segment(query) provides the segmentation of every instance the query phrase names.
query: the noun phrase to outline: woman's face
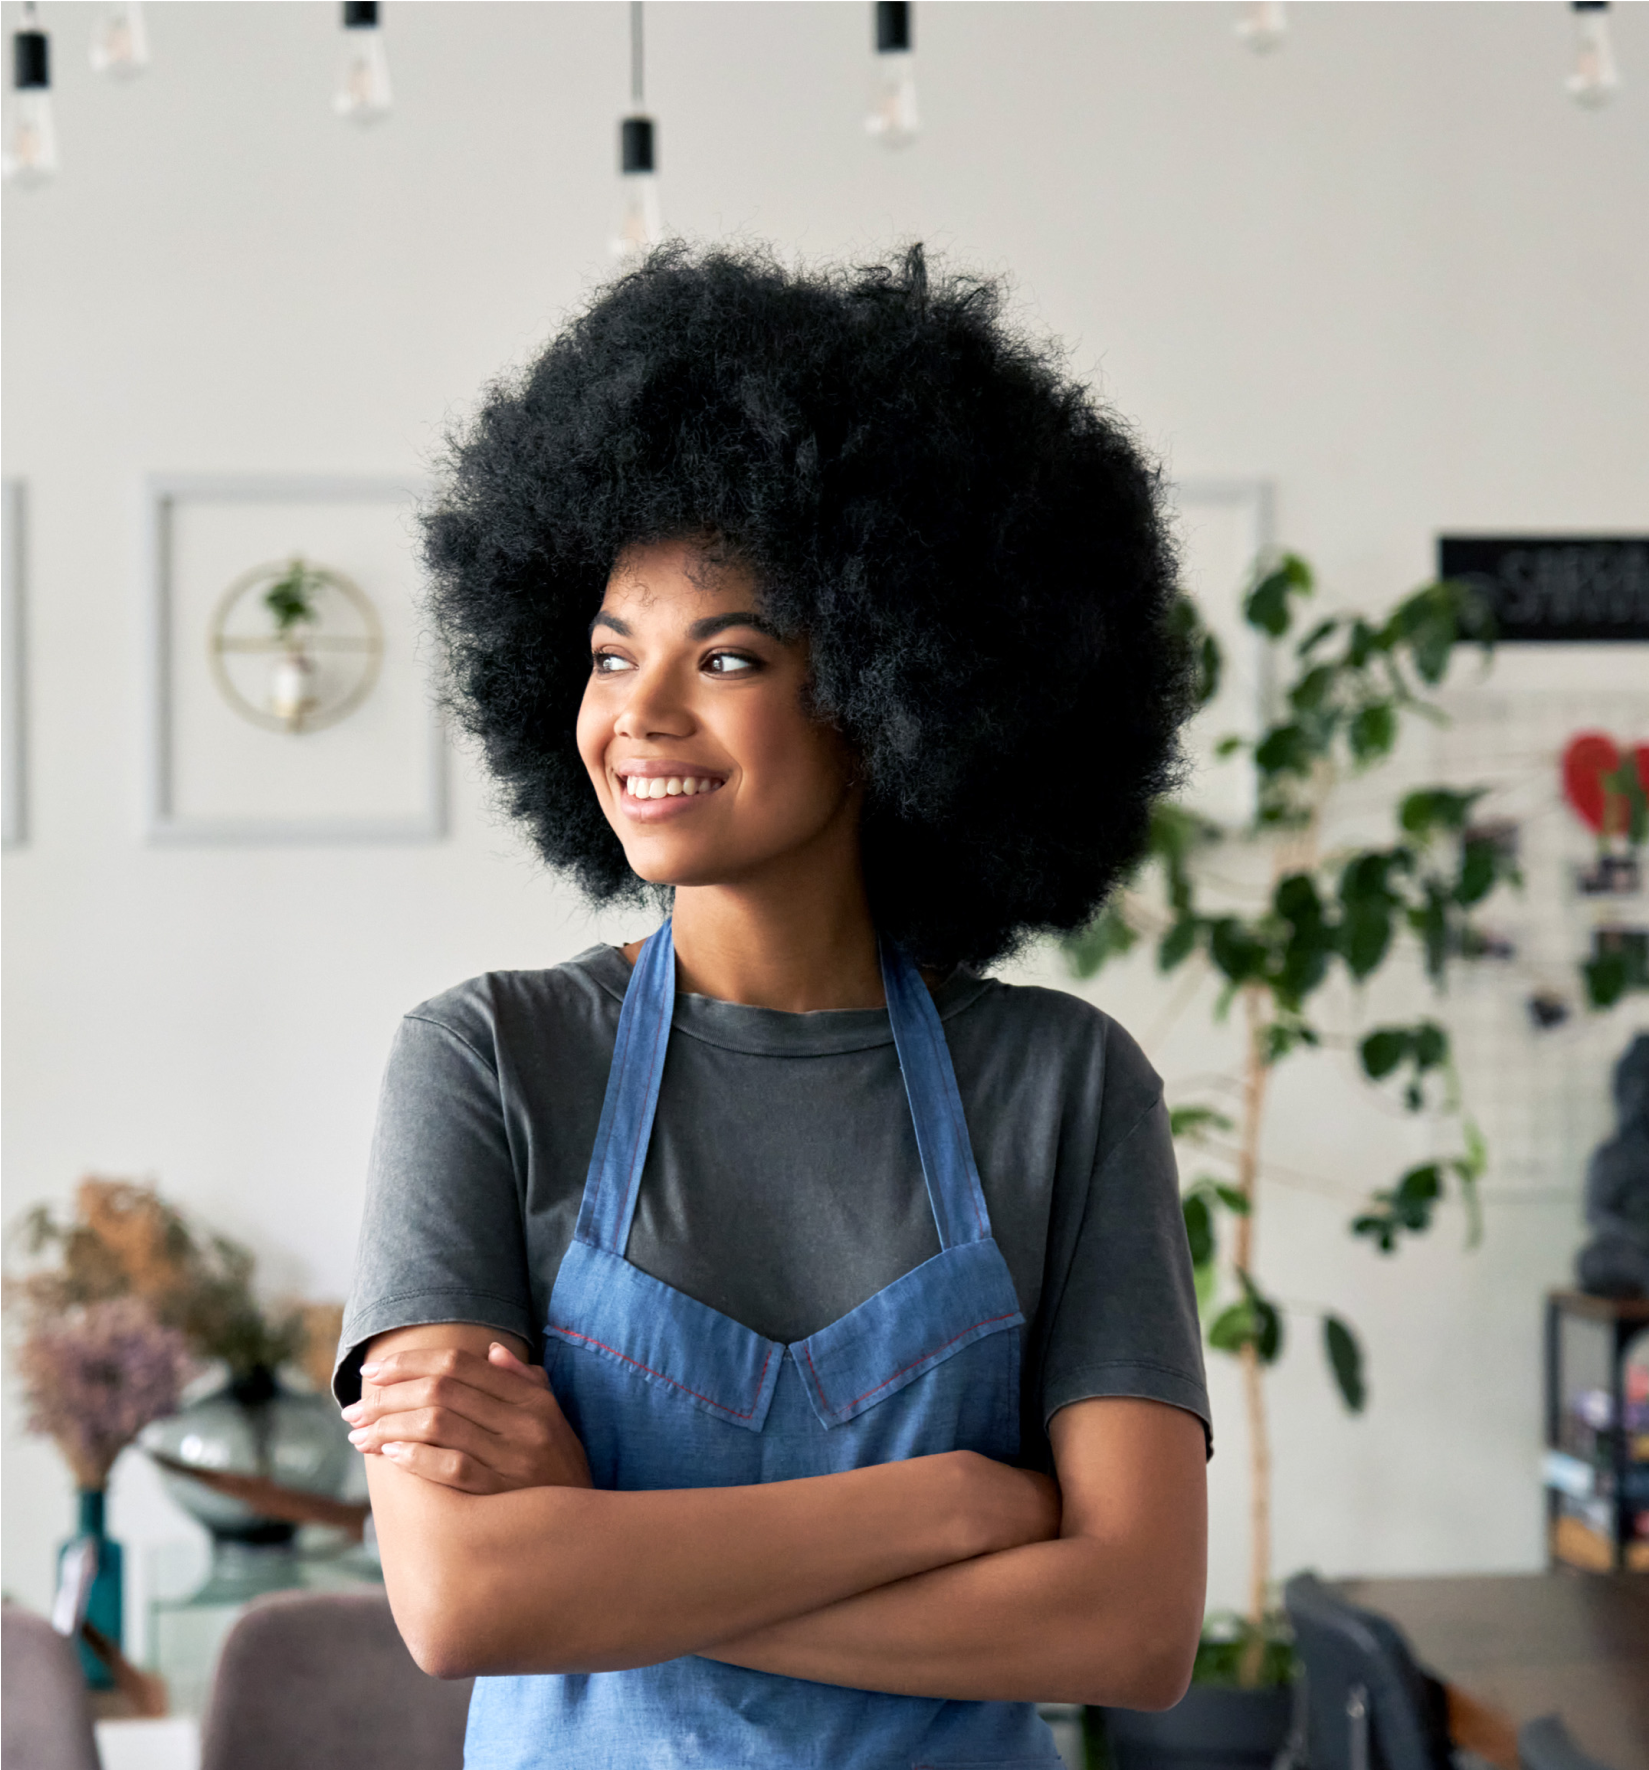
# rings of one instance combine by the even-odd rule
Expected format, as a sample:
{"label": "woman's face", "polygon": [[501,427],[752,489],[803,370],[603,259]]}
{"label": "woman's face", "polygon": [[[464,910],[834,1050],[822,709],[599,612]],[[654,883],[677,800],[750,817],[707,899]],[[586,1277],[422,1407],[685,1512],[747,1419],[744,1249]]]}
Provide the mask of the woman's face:
{"label": "woman's face", "polygon": [[860,796],[840,733],[805,712],[806,643],[783,641],[761,616],[750,575],[734,565],[710,569],[690,542],[665,542],[629,550],[615,568],[591,630],[592,665],[576,728],[579,748],[604,812],[637,875],[650,882],[687,887],[751,882],[763,871],[842,840],[856,841]]}

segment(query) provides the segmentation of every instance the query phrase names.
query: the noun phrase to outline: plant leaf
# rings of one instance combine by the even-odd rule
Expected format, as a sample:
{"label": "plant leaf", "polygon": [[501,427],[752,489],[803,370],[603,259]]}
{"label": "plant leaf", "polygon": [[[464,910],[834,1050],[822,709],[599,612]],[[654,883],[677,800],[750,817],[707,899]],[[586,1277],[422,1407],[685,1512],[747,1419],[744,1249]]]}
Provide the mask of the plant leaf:
{"label": "plant leaf", "polygon": [[1461,791],[1438,787],[1409,792],[1400,803],[1399,822],[1405,831],[1423,840],[1440,831],[1457,834],[1464,831],[1473,807],[1488,789],[1484,788]]}
{"label": "plant leaf", "polygon": [[1065,938],[1061,943],[1068,965],[1075,976],[1084,979],[1094,975],[1113,959],[1125,955],[1137,942],[1138,937],[1113,899],[1087,927]]}
{"label": "plant leaf", "polygon": [[1217,1246],[1213,1215],[1209,1207],[1206,1196],[1199,1190],[1194,1190],[1182,1199],[1182,1209],[1193,1266],[1203,1266],[1211,1263],[1215,1256]]}
{"label": "plant leaf", "polygon": [[1263,972],[1266,956],[1265,946],[1247,926],[1236,917],[1221,917],[1213,923],[1210,931],[1209,952],[1216,966],[1235,985],[1241,985]]}
{"label": "plant leaf", "polygon": [[1290,596],[1310,594],[1313,586],[1312,574],[1306,562],[1297,555],[1284,555],[1276,568],[1263,575],[1246,596],[1243,609],[1245,620],[1274,639],[1279,638],[1287,631],[1291,621]]}
{"label": "plant leaf", "polygon": [[1186,959],[1196,946],[1200,924],[1195,916],[1185,916],[1174,923],[1160,940],[1157,955],[1158,968],[1164,972],[1173,971]]}
{"label": "plant leaf", "polygon": [[1288,723],[1271,728],[1256,747],[1254,753],[1255,765],[1265,774],[1290,774],[1302,777],[1309,776],[1315,756],[1319,753],[1319,746],[1313,743],[1306,729],[1298,723]]}
{"label": "plant leaf", "polygon": [[1382,1080],[1393,1072],[1409,1052],[1411,1035],[1406,1027],[1385,1027],[1377,1029],[1365,1037],[1358,1048],[1364,1074],[1374,1081]]}
{"label": "plant leaf", "polygon": [[1350,1413],[1361,1413],[1366,1401],[1363,1354],[1359,1343],[1349,1326],[1339,1317],[1328,1313],[1323,1319],[1325,1353],[1343,1401]]}
{"label": "plant leaf", "polygon": [[1170,1109],[1170,1130],[1172,1138],[1184,1137],[1195,1142],[1205,1130],[1213,1129],[1228,1131],[1234,1129],[1234,1121],[1227,1115],[1212,1107],[1194,1104]]}
{"label": "plant leaf", "polygon": [[1347,732],[1348,743],[1355,759],[1361,763],[1368,763],[1389,754],[1395,741],[1397,726],[1395,706],[1389,701],[1380,701],[1364,706],[1351,719]]}

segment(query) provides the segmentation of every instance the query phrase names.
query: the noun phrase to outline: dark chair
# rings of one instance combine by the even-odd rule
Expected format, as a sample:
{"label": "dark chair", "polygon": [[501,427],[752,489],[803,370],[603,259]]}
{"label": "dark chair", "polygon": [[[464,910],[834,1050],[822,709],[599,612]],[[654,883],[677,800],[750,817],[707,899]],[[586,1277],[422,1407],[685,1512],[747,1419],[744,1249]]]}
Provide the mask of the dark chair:
{"label": "dark chair", "polygon": [[0,1631],[0,1758],[6,1770],[100,1770],[86,1680],[76,1647],[41,1616],[8,1602],[4,1604]]}
{"label": "dark chair", "polygon": [[1552,1714],[1529,1721],[1518,1730],[1517,1745],[1521,1770],[1609,1770],[1606,1766],[1583,1751],[1575,1742],[1559,1716]]}
{"label": "dark chair", "polygon": [[422,1674],[403,1645],[382,1591],[282,1593],[257,1601],[239,1618],[223,1644],[202,1727],[201,1770],[424,1770],[460,1770],[471,1681],[443,1682]]}
{"label": "dark chair", "polygon": [[1450,1770],[1453,1763],[1442,1688],[1418,1667],[1401,1632],[1387,1618],[1345,1602],[1309,1573],[1294,1577],[1283,1590],[1304,1674],[1304,1760],[1311,1770]]}

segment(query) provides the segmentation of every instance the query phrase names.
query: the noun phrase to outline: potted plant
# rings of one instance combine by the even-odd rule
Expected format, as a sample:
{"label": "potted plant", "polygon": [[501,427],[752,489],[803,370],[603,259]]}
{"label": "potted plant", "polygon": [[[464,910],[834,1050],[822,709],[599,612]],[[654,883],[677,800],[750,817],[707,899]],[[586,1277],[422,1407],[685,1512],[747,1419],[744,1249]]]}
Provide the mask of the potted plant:
{"label": "potted plant", "polygon": [[246,1551],[289,1548],[299,1521],[342,1522],[359,1532],[359,1520],[335,1502],[352,1462],[347,1437],[316,1370],[313,1393],[295,1392],[280,1374],[311,1349],[324,1364],[335,1342],[340,1311],[322,1304],[267,1312],[253,1291],[254,1256],[229,1238],[201,1233],[150,1186],[95,1177],[80,1182],[72,1215],[61,1219],[43,1204],[24,1215],[20,1237],[34,1267],[11,1281],[11,1300],[26,1313],[31,1333],[19,1355],[27,1379],[37,1325],[145,1319],[198,1368],[216,1365],[224,1378],[218,1387],[180,1408],[176,1382],[164,1396],[155,1389],[147,1410],[108,1451],[101,1474],[134,1436],[160,1466],[168,1492],[212,1533],[216,1586],[289,1584],[292,1572],[278,1558]]}
{"label": "potted plant", "polygon": [[[1163,974],[1196,964],[1210,977],[1214,1020],[1230,1025],[1237,1074],[1236,1105],[1207,1090],[1174,1106],[1171,1120],[1191,1174],[1181,1197],[1209,1346],[1238,1360],[1249,1433],[1250,1530],[1247,1602],[1241,1615],[1210,1619],[1187,1701],[1161,1716],[1112,1711],[1108,1732],[1121,1768],[1181,1756],[1270,1764],[1288,1731],[1293,1660],[1285,1621],[1271,1608],[1271,1472],[1265,1377],[1288,1343],[1289,1310],[1263,1286],[1252,1260],[1256,1219],[1262,1203],[1261,1137],[1277,1065],[1331,1042],[1348,1048],[1369,1085],[1395,1089],[1407,1111],[1440,1116],[1453,1152],[1406,1168],[1347,1225],[1385,1254],[1430,1226],[1437,1203],[1453,1187],[1467,1205],[1470,1242],[1479,1235],[1474,1189],[1487,1160],[1483,1140],[1458,1098],[1446,1029],[1429,1017],[1352,1031],[1327,1025],[1324,988],[1336,974],[1364,986],[1405,942],[1416,945],[1431,984],[1440,988],[1451,963],[1494,950],[1471,917],[1496,888],[1517,878],[1505,830],[1472,821],[1481,790],[1439,784],[1397,796],[1384,842],[1332,844],[1328,819],[1338,788],[1389,761],[1407,719],[1442,717],[1426,694],[1444,681],[1457,643],[1491,641],[1489,619],[1469,588],[1445,581],[1425,585],[1378,620],[1352,613],[1324,616],[1298,635],[1296,611],[1315,586],[1306,561],[1287,554],[1258,573],[1242,605],[1245,619],[1267,645],[1277,692],[1269,721],[1254,739],[1223,738],[1216,754],[1252,771],[1253,820],[1231,828],[1179,803],[1157,809],[1145,862],[1089,928],[1065,943],[1070,966],[1082,978],[1148,940]],[[1320,1314],[1322,1350],[1344,1406],[1357,1413],[1365,1404],[1364,1354],[1354,1327],[1324,1301]],[[1221,651],[1188,600],[1179,607],[1180,636],[1197,658],[1200,703],[1211,700],[1221,675]]]}

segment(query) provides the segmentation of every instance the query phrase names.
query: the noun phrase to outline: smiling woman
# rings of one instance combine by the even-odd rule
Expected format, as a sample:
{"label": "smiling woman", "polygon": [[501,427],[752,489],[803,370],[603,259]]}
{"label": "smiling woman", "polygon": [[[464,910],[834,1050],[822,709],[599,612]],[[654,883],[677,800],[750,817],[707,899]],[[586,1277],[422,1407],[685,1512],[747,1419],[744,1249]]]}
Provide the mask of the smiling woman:
{"label": "smiling woman", "polygon": [[[652,894],[670,914],[649,940],[541,970],[476,978],[408,1014],[391,1057],[336,1388],[367,1464],[391,1604],[416,1658],[437,1675],[478,1675],[465,1762],[473,1767],[1055,1765],[1038,1699],[1165,1706],[1185,1688],[1202,1613],[1206,1418],[1194,1298],[1160,1082],[1122,1028],[1071,996],[990,982],[979,969],[1034,932],[1083,922],[1139,847],[1151,798],[1172,776],[1186,669],[1167,632],[1173,577],[1151,470],[1050,354],[1012,336],[986,284],[931,285],[918,250],[892,269],[791,275],[759,257],[664,250],[609,289],[460,438],[427,534],[453,700],[546,857],[599,900]],[[1085,760],[1082,806],[1065,790],[1073,759]]]}

